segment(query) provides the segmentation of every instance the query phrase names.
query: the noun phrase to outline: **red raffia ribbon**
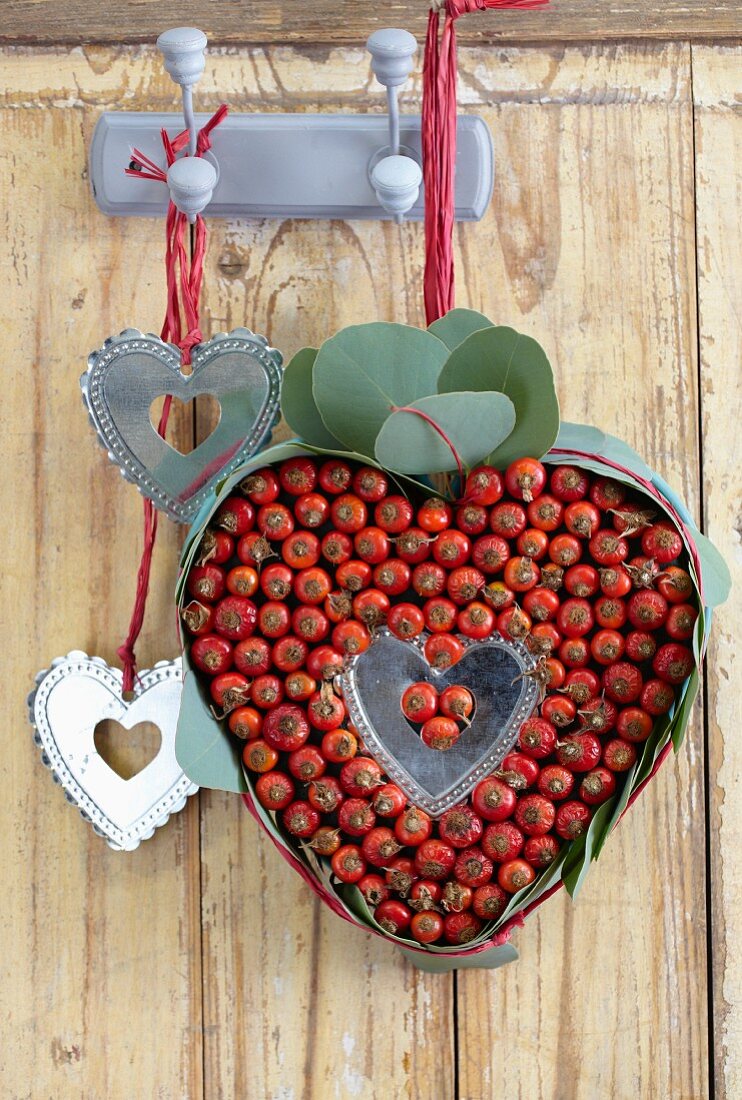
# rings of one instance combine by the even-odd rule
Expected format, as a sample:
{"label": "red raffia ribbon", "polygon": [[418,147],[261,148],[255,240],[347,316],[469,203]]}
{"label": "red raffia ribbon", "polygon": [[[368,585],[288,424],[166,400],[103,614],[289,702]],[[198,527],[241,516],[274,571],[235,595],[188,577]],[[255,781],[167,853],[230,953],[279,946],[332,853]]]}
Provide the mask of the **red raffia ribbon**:
{"label": "red raffia ribbon", "polygon": [[[199,214],[194,227],[193,252],[190,260],[185,240],[188,218],[169,202],[166,220],[166,247],[165,258],[167,293],[166,313],[161,332],[161,339],[181,349],[182,365],[190,364],[192,349],[204,340],[199,325],[199,303],[202,285],[207,233],[204,219]],[[158,514],[150,499],[144,499],[144,544],[138,569],[136,591],[127,636],[117,652],[123,666],[122,693],[130,692],[133,688],[137,673],[135,647],[143,625],[149,586],[151,566],[158,525]],[[136,148],[126,174],[144,179],[167,182],[166,172]],[[202,156],[211,146],[210,133],[227,115],[227,107],[223,104],[200,130],[197,139],[196,156]],[[164,129],[161,134],[168,167],[173,163],[178,152],[186,146],[190,135],[186,129],[171,141]],[[173,398],[168,395],[165,399],[157,431],[164,439]]]}
{"label": "red raffia ribbon", "polygon": [[[525,9],[546,6],[550,0],[434,0],[429,14],[424,56],[422,126],[423,170],[425,194],[425,253],[424,298],[427,324],[431,324],[454,307],[454,271],[452,243],[454,218],[454,182],[457,129],[457,72],[455,23],[460,15],[488,9]],[[442,34],[439,33],[441,8],[444,13]]]}

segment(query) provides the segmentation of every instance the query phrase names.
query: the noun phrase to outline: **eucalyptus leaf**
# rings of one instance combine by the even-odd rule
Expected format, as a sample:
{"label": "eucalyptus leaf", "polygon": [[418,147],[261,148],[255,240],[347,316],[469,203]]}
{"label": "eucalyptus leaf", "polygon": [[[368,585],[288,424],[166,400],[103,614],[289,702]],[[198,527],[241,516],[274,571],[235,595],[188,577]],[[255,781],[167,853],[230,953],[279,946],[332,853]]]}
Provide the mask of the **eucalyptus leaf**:
{"label": "eucalyptus leaf", "polygon": [[506,943],[472,955],[448,957],[439,953],[413,951],[403,947],[400,948],[402,955],[419,970],[430,973],[440,974],[462,969],[496,969],[518,959],[518,951],[512,944]]}
{"label": "eucalyptus leaf", "polygon": [[561,421],[558,434],[553,448],[568,450],[581,451],[590,454],[599,454],[606,442],[606,433],[595,427],[576,423]]}
{"label": "eucalyptus leaf", "polygon": [[485,328],[494,327],[493,322],[477,311],[460,308],[451,310],[429,326],[428,330],[445,343],[451,351],[473,333]]}
{"label": "eucalyptus leaf", "polygon": [[615,797],[601,804],[594,813],[586,832],[580,840],[584,843],[575,847],[573,859],[568,858],[565,864],[562,876],[565,886],[573,901],[576,896],[589,870],[595,846],[600,837],[607,835],[607,823],[610,819],[614,807]]}
{"label": "eucalyptus leaf", "polygon": [[[455,392],[425,397],[411,403],[407,409],[392,413],[384,422],[375,442],[375,457],[384,468],[404,474],[418,474],[455,470],[457,466],[454,449],[466,468],[474,466],[512,432],[515,424],[514,404],[504,394],[495,392]],[[435,422],[435,428],[425,417]],[[441,433],[451,442],[446,442]]]}
{"label": "eucalyptus leaf", "polygon": [[465,390],[498,391],[507,395],[515,405],[516,427],[504,442],[489,454],[486,461],[502,469],[524,455],[540,458],[553,446],[559,432],[559,409],[551,367],[542,347],[533,339],[505,326],[493,326],[473,333],[453,350],[441,372],[437,388],[441,393]]}
{"label": "eucalyptus leaf", "polygon": [[695,667],[689,678],[685,692],[674,717],[671,732],[673,747],[676,754],[680,750],[691,715],[692,708],[700,687],[700,678],[698,670]]}
{"label": "eucalyptus leaf", "polygon": [[699,532],[694,532],[694,539],[701,565],[702,580],[704,600],[708,607],[713,608],[722,604],[727,600],[731,587],[731,576],[729,568],[724,558],[708,537]]}
{"label": "eucalyptus leaf", "polygon": [[285,368],[283,378],[281,393],[281,406],[283,415],[293,432],[310,444],[323,448],[342,449],[342,444],[327,430],[315,403],[312,390],[313,380],[313,368],[318,352],[315,348],[306,347],[297,352]]}
{"label": "eucalyptus leaf", "polygon": [[348,447],[364,455],[373,456],[376,436],[394,407],[406,406],[420,398],[435,393],[439,374],[448,354],[447,346],[430,332],[399,324],[377,322],[343,329],[320,347],[313,369],[313,396],[321,417],[328,431]]}
{"label": "eucalyptus leaf", "polygon": [[247,790],[242,768],[238,743],[229,737],[212,715],[188,660],[187,650],[183,655],[184,679],[176,735],[175,752],[178,763],[188,777],[199,786],[242,793]]}

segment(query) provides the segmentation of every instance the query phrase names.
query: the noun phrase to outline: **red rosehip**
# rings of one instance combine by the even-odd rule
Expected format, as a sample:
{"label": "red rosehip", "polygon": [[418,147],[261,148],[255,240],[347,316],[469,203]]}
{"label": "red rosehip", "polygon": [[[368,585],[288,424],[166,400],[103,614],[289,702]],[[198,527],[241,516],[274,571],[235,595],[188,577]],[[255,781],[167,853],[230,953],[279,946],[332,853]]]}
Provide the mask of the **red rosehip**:
{"label": "red rosehip", "polygon": [[267,674],[271,666],[272,652],[271,647],[265,639],[258,637],[251,637],[237,644],[234,649],[234,660],[237,670],[247,677],[252,678]]}
{"label": "red rosehip", "polygon": [[375,827],[376,816],[371,805],[365,798],[352,798],[345,799],[338,810],[338,823],[343,832],[353,837],[361,837],[368,833]]}
{"label": "red rosehip", "polygon": [[440,939],[444,931],[444,917],[435,911],[425,910],[415,914],[411,919],[410,928],[410,934],[416,941],[425,944],[434,943]]}
{"label": "red rosehip", "polygon": [[348,794],[356,798],[368,798],[382,785],[383,781],[381,768],[373,758],[364,756],[356,757],[344,763],[340,773],[340,783],[343,790]]}
{"label": "red rosehip", "polygon": [[406,718],[411,722],[424,723],[438,712],[439,698],[436,688],[430,683],[421,681],[412,684],[403,693],[401,703],[402,710]]}
{"label": "red rosehip", "polygon": [[453,945],[463,945],[469,943],[478,935],[482,928],[482,922],[477,916],[470,912],[451,912],[444,919],[444,935],[447,942]]}
{"label": "red rosehip", "polygon": [[372,828],[363,838],[361,845],[362,853],[367,862],[377,867],[386,867],[393,857],[401,850],[401,846],[397,840],[394,833],[390,828],[382,826]]}
{"label": "red rosehip", "polygon": [[680,685],[691,673],[695,664],[693,653],[685,646],[674,642],[663,645],[659,648],[653,660],[652,667],[655,674],[659,679],[673,685]]}
{"label": "red rosehip", "polygon": [[625,772],[636,762],[637,752],[634,744],[619,738],[607,742],[603,750],[603,764],[613,772]]}
{"label": "red rosehip", "polygon": [[559,843],[553,835],[548,834],[537,836],[531,836],[526,840],[523,850],[524,859],[535,868],[542,869],[548,867],[556,857],[559,851]]}
{"label": "red rosehip", "polygon": [[525,754],[536,759],[540,759],[550,755],[554,750],[557,740],[557,732],[555,727],[543,718],[532,716],[522,724],[519,734],[519,746]]}
{"label": "red rosehip", "polygon": [[377,922],[389,935],[402,935],[410,926],[413,915],[411,911],[403,902],[396,899],[390,899],[380,903],[373,914]]}
{"label": "red rosehip", "polygon": [[394,829],[396,837],[403,845],[417,847],[430,837],[433,826],[430,818],[422,809],[412,806],[396,819]]}
{"label": "red rosehip", "polygon": [[377,468],[365,466],[357,470],[353,478],[353,489],[363,501],[374,503],[379,501],[386,496],[388,489],[388,480],[385,474]]}
{"label": "red rosehip", "polygon": [[577,467],[568,465],[560,465],[553,469],[550,480],[551,492],[562,501],[573,501],[582,499],[588,492],[589,482],[587,475]]}
{"label": "red rosehip", "polygon": [[601,744],[597,737],[590,733],[569,734],[558,744],[556,752],[558,762],[573,772],[587,772],[597,766],[601,758]]}
{"label": "red rosehip", "polygon": [[223,597],[226,579],[224,570],[217,565],[209,564],[202,566],[192,566],[188,574],[186,585],[189,594],[195,599],[203,603],[215,603]]}
{"label": "red rosehip", "polygon": [[605,693],[612,701],[621,704],[627,704],[639,699],[643,685],[643,679],[638,667],[628,662],[617,662],[605,669],[602,680]]}
{"label": "red rosehip", "polygon": [[320,825],[320,815],[308,801],[299,800],[292,803],[283,810],[282,819],[284,826],[293,837],[304,838],[310,837]]}
{"label": "red rosehip", "polygon": [[605,801],[614,794],[616,787],[615,773],[604,767],[598,767],[593,769],[585,775],[581,782],[579,790],[580,798],[589,805],[597,805]]}
{"label": "red rosehip", "polygon": [[285,809],[291,802],[294,797],[295,785],[289,776],[277,771],[273,771],[259,777],[255,785],[256,796],[263,807],[269,810],[278,811]]}
{"label": "red rosehip", "polygon": [[541,494],[546,484],[546,471],[543,465],[534,458],[523,458],[512,462],[505,472],[505,485],[510,495],[519,500],[530,502]]}
{"label": "red rosehip", "polygon": [[215,634],[206,634],[198,637],[193,641],[190,650],[190,658],[197,669],[214,676],[227,672],[232,666],[233,660],[233,649],[228,640]]}
{"label": "red rosehip", "polygon": [[592,816],[590,808],[580,801],[574,800],[562,804],[557,811],[555,822],[555,832],[565,840],[571,840],[575,839],[586,831]]}
{"label": "red rosehip", "polygon": [[663,521],[647,528],[643,533],[641,543],[643,552],[646,556],[663,565],[671,562],[681,554],[683,549],[682,539],[676,528],[669,522]]}
{"label": "red rosehip", "polygon": [[255,511],[250,502],[241,497],[231,495],[219,507],[214,517],[214,525],[220,528],[231,536],[239,538],[253,527],[255,519]]}
{"label": "red rosehip", "polygon": [[425,721],[420,732],[420,736],[423,742],[428,748],[439,751],[448,751],[457,743],[461,735],[461,731],[455,720],[441,715],[437,715]]}
{"label": "red rosehip", "polygon": [[525,860],[518,858],[502,864],[498,872],[498,883],[502,889],[511,894],[516,893],[533,882],[536,876],[534,868]]}
{"label": "red rosehip", "polygon": [[510,821],[489,824],[484,832],[481,843],[482,849],[489,858],[498,863],[506,862],[517,857],[523,848],[524,836],[520,829]]}
{"label": "red rosehip", "polygon": [[514,810],[516,802],[516,793],[514,789],[501,779],[494,776],[489,776],[478,783],[472,793],[471,800],[475,811],[485,820],[491,822],[501,822],[510,817]]}
{"label": "red rosehip", "polygon": [[501,472],[492,466],[483,465],[473,468],[466,479],[464,494],[465,500],[470,501],[482,506],[491,506],[502,498],[504,491],[504,484]]}
{"label": "red rosehip", "polygon": [[479,847],[473,846],[459,852],[454,865],[454,875],[458,882],[473,889],[490,881],[493,874],[493,861]]}
{"label": "red rosehip", "polygon": [[421,876],[432,879],[436,881],[445,879],[452,872],[456,857],[456,852],[453,846],[437,839],[426,839],[416,849],[414,861],[415,868]]}
{"label": "red rosehip", "polygon": [[498,884],[490,882],[478,888],[474,892],[472,905],[475,915],[484,920],[496,920],[504,910],[508,902],[507,894]]}
{"label": "red rosehip", "polygon": [[354,844],[347,844],[341,846],[333,855],[331,861],[332,871],[341,882],[348,883],[357,883],[365,875],[367,867],[366,863],[362,856],[360,847]]}
{"label": "red rosehip", "polygon": [[548,797],[535,793],[521,796],[518,800],[514,815],[515,823],[522,832],[527,835],[542,835],[550,831],[554,823],[555,815],[555,807]]}
{"label": "red rosehip", "polygon": [[537,786],[540,793],[547,798],[556,801],[560,801],[569,797],[574,786],[574,777],[571,771],[562,765],[555,764],[544,767],[539,775]]}
{"label": "red rosehip", "polygon": [[319,469],[318,478],[319,485],[325,492],[336,495],[346,491],[351,485],[353,474],[350,466],[345,462],[335,457],[325,462]]}
{"label": "red rosehip", "polygon": [[481,819],[473,808],[463,803],[446,811],[439,820],[438,824],[439,834],[447,843],[456,848],[466,848],[477,843],[482,834],[483,827]]}
{"label": "red rosehip", "polygon": [[278,750],[290,752],[305,744],[309,737],[310,730],[306,715],[303,709],[295,704],[280,704],[270,710],[263,721],[262,736],[267,743]]}
{"label": "red rosehip", "polygon": [[220,601],[216,607],[214,617],[214,626],[217,633],[233,641],[241,641],[253,633],[257,619],[257,610],[254,603],[250,600],[240,596],[229,595]]}

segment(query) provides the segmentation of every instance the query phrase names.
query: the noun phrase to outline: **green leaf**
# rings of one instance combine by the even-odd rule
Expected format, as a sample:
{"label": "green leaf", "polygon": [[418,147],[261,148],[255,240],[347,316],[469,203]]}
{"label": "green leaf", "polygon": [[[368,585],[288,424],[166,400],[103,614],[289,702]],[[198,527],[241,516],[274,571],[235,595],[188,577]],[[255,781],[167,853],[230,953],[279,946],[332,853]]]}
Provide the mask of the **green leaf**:
{"label": "green leaf", "polygon": [[553,446],[559,432],[559,408],[550,364],[542,348],[536,341],[506,326],[494,326],[473,333],[453,350],[441,372],[438,387],[440,393],[464,390],[498,391],[507,395],[515,405],[516,427],[507,439],[488,456],[487,462],[503,468],[515,459],[526,455],[540,458]]}
{"label": "green leaf", "polygon": [[284,372],[281,393],[281,405],[283,415],[293,432],[307,442],[318,447],[335,449],[343,447],[338,440],[327,430],[315,403],[312,390],[313,368],[318,352],[315,348],[307,347],[298,351],[285,368]]}
{"label": "green leaf", "polygon": [[671,731],[672,742],[675,753],[680,750],[691,715],[692,708],[699,690],[700,680],[698,669],[694,668],[687,682],[684,694],[676,710],[673,720]]}
{"label": "green leaf", "polygon": [[328,431],[348,447],[368,456],[374,455],[374,443],[381,427],[394,406],[405,406],[422,397],[435,393],[439,373],[447,357],[447,347],[431,333],[404,325],[378,322],[343,329],[320,347],[313,370],[313,396],[321,417]]}
{"label": "green leaf", "polygon": [[184,680],[176,735],[175,752],[178,763],[188,777],[200,786],[242,793],[247,790],[243,774],[239,746],[214,718],[200,689],[186,652],[183,656]]}
{"label": "green leaf", "polygon": [[[409,409],[425,414],[419,417],[414,411],[402,410],[391,414],[382,425],[375,443],[375,458],[384,468],[404,474],[420,474],[455,470],[457,466],[452,447],[466,468],[474,466],[512,432],[515,424],[515,412],[512,402],[503,393],[491,392],[484,393],[458,392],[425,397],[411,403]],[[440,431],[426,420],[424,416],[430,417]],[[445,433],[451,447],[440,433]]]}
{"label": "green leaf", "polygon": [[573,901],[576,896],[589,870],[596,841],[600,837],[605,835],[606,825],[614,808],[615,796],[614,798],[602,803],[594,813],[586,832],[576,843],[565,862],[562,876],[565,886]]}
{"label": "green leaf", "polygon": [[461,308],[451,310],[441,318],[430,325],[428,330],[445,343],[448,348],[452,350],[460,344],[473,333],[485,328],[494,327],[492,322],[482,314],[476,311]]}
{"label": "green leaf", "polygon": [[424,953],[401,947],[400,951],[411,964],[421,971],[438,974],[463,969],[496,969],[518,959],[518,951],[512,944],[508,943],[478,952],[474,955],[458,957],[449,957],[428,950]]}
{"label": "green leaf", "polygon": [[701,565],[701,576],[705,603],[709,607],[713,608],[727,601],[731,586],[731,575],[725,559],[707,537],[699,532],[694,532],[694,538]]}
{"label": "green leaf", "polygon": [[581,451],[591,454],[599,453],[605,444],[606,438],[605,433],[596,427],[576,423],[561,421],[559,427],[559,431],[553,447],[573,451]]}

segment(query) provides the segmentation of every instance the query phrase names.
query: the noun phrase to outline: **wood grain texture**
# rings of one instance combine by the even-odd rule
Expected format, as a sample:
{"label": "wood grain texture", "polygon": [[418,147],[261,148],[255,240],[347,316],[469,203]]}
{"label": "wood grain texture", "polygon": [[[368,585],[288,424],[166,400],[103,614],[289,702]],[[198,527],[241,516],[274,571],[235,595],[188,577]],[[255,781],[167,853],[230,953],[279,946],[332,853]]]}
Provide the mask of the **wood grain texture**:
{"label": "wood grain texture", "polygon": [[[5,708],[4,795],[0,808],[4,905],[0,912],[0,1013],[3,1029],[0,1094],[10,1098],[131,1098],[134,1081],[145,1082],[148,1096],[182,1095],[201,1097],[199,826],[197,801],[132,855],[112,852],[67,805],[34,748],[23,702],[36,674],[54,657],[77,647],[115,662],[115,649],[125,633],[133,593],[142,514],[141,501],[107,460],[88,425],[77,382],[89,352],[133,320],[155,329],[163,303],[159,244],[148,225],[107,221],[95,212],[85,177],[86,150],[99,105],[84,81],[67,83],[61,73],[46,72],[34,110],[2,109],[3,148],[0,153],[6,257],[1,276],[5,337],[0,504],[5,521],[4,566],[0,580],[4,629],[15,623],[0,666],[0,692]],[[140,652],[144,666],[177,653],[171,597],[178,532],[164,523],[155,558],[151,600]],[[26,59],[3,56],[4,81],[21,84]],[[54,105],[80,94],[88,100],[76,109]]]}
{"label": "wood grain texture", "polygon": [[[205,6],[195,0],[124,0],[113,7],[101,0],[4,0],[0,43],[151,43],[163,29],[175,25],[201,26],[213,43],[261,45],[270,43],[361,44],[373,30],[391,25],[404,26],[420,39],[424,38],[428,4],[420,0],[390,0],[373,6],[361,0],[346,0],[340,5],[329,0],[277,0],[259,5],[245,0],[213,0]],[[475,13],[458,21],[461,42],[600,40],[623,38],[702,38],[739,37],[742,33],[742,14],[736,0],[656,0],[651,5],[638,0],[552,0],[548,9]]]}
{"label": "wood grain texture", "polygon": [[[0,681],[10,717],[8,792],[2,807],[4,905],[0,967],[0,1014],[6,1024],[0,1093],[16,1098],[175,1096],[196,1100],[248,1095],[273,1100],[487,1100],[496,1096],[573,1100],[666,1097],[701,1100],[709,1095],[703,732],[698,712],[679,758],[671,760],[615,834],[574,907],[563,896],[548,903],[517,937],[521,962],[497,972],[438,977],[419,974],[381,942],[346,925],[316,902],[233,796],[206,791],[182,814],[131,857],[112,853],[68,810],[34,755],[20,700],[36,672],[56,654],[77,646],[113,659],[134,590],[132,535],[139,533],[140,500],[106,461],[86,424],[76,382],[88,351],[128,323],[157,330],[163,305],[160,238],[153,222],[103,219],[88,198],[84,152],[101,109],[173,109],[173,92],[152,51],[92,45],[81,51],[6,49],[2,90],[4,217],[11,263],[0,269],[8,316],[5,404],[1,437],[5,470],[0,496],[9,524],[1,597],[12,627]],[[554,362],[564,414],[625,436],[700,510],[694,184],[697,190],[705,514],[712,536],[739,557],[738,498],[729,470],[738,399],[739,245],[731,155],[739,123],[732,109],[738,52],[690,48],[685,43],[461,50],[461,102],[488,118],[496,145],[494,205],[481,224],[456,227],[458,301],[540,338]],[[422,228],[378,223],[212,222],[203,305],[206,334],[244,324],[266,334],[287,356],[346,324],[377,318],[421,323]],[[715,643],[719,669],[711,669],[712,924],[717,1083],[725,1100],[740,1093],[739,968],[739,812],[732,613],[726,613]],[[236,110],[374,110],[366,55],[359,48],[216,49],[200,89],[204,110],[226,100]],[[171,596],[178,532],[163,522],[141,657],[146,664],[175,650]],[[419,81],[405,93],[404,110],[419,108]],[[697,164],[695,179],[691,75],[695,79]],[[33,609],[28,609],[28,562],[34,570]],[[185,443],[190,424],[174,427]]]}
{"label": "wood grain texture", "polygon": [[715,1023],[716,1096],[723,1100],[742,1095],[742,1030],[739,1005],[742,998],[742,962],[738,951],[742,929],[742,871],[739,855],[742,844],[742,755],[738,737],[729,733],[739,728],[742,711],[739,704],[740,662],[738,641],[742,599],[742,503],[738,474],[742,459],[739,424],[742,413],[742,238],[739,215],[742,204],[742,166],[734,153],[742,142],[742,118],[738,110],[742,89],[742,49],[700,49],[693,50],[693,76],[696,128],[696,186],[700,348],[704,473],[704,518],[707,531],[722,551],[734,575],[731,599],[714,617],[707,672],[710,819],[711,921],[713,1012]]}
{"label": "wood grain texture", "polygon": [[[555,51],[505,49],[494,66],[487,50],[461,51],[461,96],[467,107],[486,116],[495,138],[496,182],[492,209],[481,224],[456,229],[459,301],[541,338],[555,362],[565,415],[609,429],[633,442],[698,508],[698,468],[693,209],[692,118],[688,46],[641,46]],[[523,963],[493,974],[468,972],[458,976],[459,1097],[476,1100],[498,1095],[553,1097],[705,1096],[707,1055],[702,730],[696,719],[684,754],[668,767],[613,840],[576,907],[557,899],[519,936]],[[354,223],[288,223],[214,223],[204,303],[213,327],[228,327],[245,318],[289,355],[343,325],[375,317],[421,323],[421,228]],[[215,85],[239,110],[262,96],[280,110],[349,109],[366,79],[356,51],[335,50],[325,59],[284,51],[252,52],[249,65],[218,57]],[[204,961],[207,989],[214,958],[237,950],[231,913],[246,913],[237,925],[261,929],[280,900],[260,883],[257,899],[239,862],[228,875],[238,892],[225,906],[218,853],[234,826],[231,800],[210,795],[204,821],[205,910],[227,920],[209,927]],[[399,1004],[409,1004],[412,988],[428,987],[443,1048],[449,1049],[447,980],[416,977],[372,942],[367,949],[384,962]],[[260,861],[281,881],[288,926],[304,939],[311,903],[263,843]],[[206,1092],[228,1093],[232,1038],[207,1029]],[[262,995],[237,999],[301,1038],[300,1053],[310,1038],[286,1018],[285,977],[278,997],[262,974]],[[325,935],[350,952],[364,940],[323,911],[317,918],[323,967]],[[313,1048],[332,1060],[333,1078],[315,1061],[312,1088],[321,1097],[340,1074],[332,1042],[323,1031]],[[379,1085],[370,1075],[357,1083],[359,1096],[404,1095],[401,1076]],[[303,1096],[284,1064],[276,1076],[260,1078],[261,1089],[272,1096],[279,1085]],[[268,975],[281,972],[286,947],[266,945]],[[446,1097],[442,1060],[417,1050]],[[216,985],[222,1004],[233,990],[232,976],[218,970]],[[250,1011],[237,1006],[236,1035],[250,1034]],[[235,969],[251,994],[257,979],[243,961]],[[417,109],[415,88],[406,96],[409,110]],[[221,1019],[216,1003],[206,1022]]]}

